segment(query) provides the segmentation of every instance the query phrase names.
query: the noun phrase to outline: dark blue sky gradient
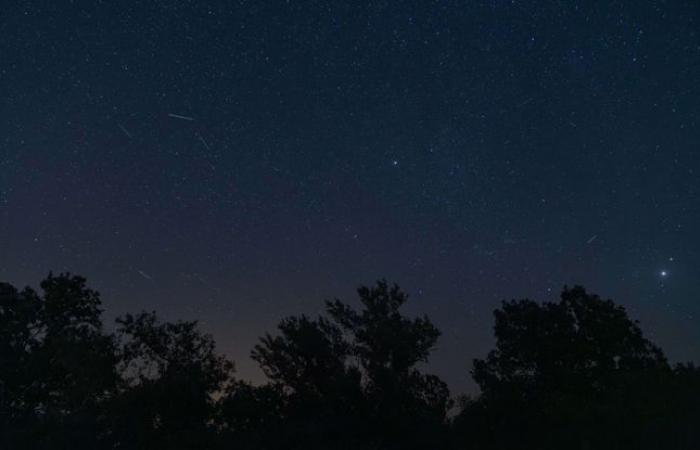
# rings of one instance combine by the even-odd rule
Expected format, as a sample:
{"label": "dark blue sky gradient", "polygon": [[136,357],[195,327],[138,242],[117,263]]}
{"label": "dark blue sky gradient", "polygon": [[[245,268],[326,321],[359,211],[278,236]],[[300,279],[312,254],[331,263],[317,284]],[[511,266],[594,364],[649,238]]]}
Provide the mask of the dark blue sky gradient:
{"label": "dark blue sky gradient", "polygon": [[471,361],[491,348],[492,310],[508,298],[554,299],[563,285],[579,284],[623,304],[673,360],[700,359],[700,4],[696,0],[591,2],[562,1],[333,1],[205,1],[79,2],[17,1],[4,6],[0,18],[0,280],[35,285],[50,270],[80,272],[103,294],[107,317],[141,309],[156,310],[166,318],[199,318],[237,364],[241,378],[262,379],[247,355],[258,337],[285,315],[317,312],[326,298],[354,299],[354,287],[384,277],[403,286],[411,295],[410,313],[427,313],[444,332],[431,366],[458,393],[473,389],[468,373]]}

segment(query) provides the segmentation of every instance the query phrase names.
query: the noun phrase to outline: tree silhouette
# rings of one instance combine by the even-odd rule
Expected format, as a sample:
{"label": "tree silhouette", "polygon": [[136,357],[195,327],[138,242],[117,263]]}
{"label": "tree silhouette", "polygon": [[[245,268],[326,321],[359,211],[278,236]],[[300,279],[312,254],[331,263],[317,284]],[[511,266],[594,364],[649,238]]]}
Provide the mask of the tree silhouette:
{"label": "tree silhouette", "polygon": [[283,413],[285,424],[283,446],[287,448],[302,448],[312,446],[323,448],[343,442],[355,442],[361,433],[363,400],[359,370],[348,362],[350,347],[339,328],[325,318],[314,320],[302,316],[288,318],[282,321],[278,328],[281,334],[275,337],[266,334],[252,352],[252,358],[258,362],[265,373],[285,395]]}
{"label": "tree silhouette", "polygon": [[350,390],[354,386],[359,387],[359,372],[353,367],[348,367],[347,363],[350,347],[344,339],[341,330],[324,318],[313,320],[303,316],[284,319],[279,325],[280,335],[274,337],[267,334],[255,348],[252,353],[252,358],[259,363],[266,375],[274,382],[283,386],[289,393],[309,400],[316,399],[320,402],[332,399],[345,391],[339,385],[346,382]]}
{"label": "tree silhouette", "polygon": [[284,446],[283,424],[285,420],[286,398],[280,384],[267,384],[260,386],[254,386],[245,382],[237,381],[229,385],[225,393],[219,401],[216,419],[220,432],[219,440],[221,448],[228,448],[227,443],[236,442],[236,448],[245,449],[258,449],[279,448]]}
{"label": "tree silhouette", "polygon": [[409,320],[401,314],[400,309],[409,299],[397,285],[389,286],[383,279],[373,287],[362,287],[358,289],[362,309],[358,311],[338,300],[327,302],[328,314],[350,335],[352,355],[357,358],[366,378],[365,390],[374,435],[382,436],[381,443],[386,448],[418,448],[437,443],[450,403],[449,391],[446,384],[436,376],[422,374],[416,367],[417,363],[426,362],[440,335],[439,331],[426,316]]}
{"label": "tree silhouette", "polygon": [[104,333],[99,294],[88,288],[84,278],[70,274],[48,275],[37,292],[0,282],[0,448],[15,449],[250,449],[415,449],[438,448],[473,449],[700,449],[700,369],[690,363],[670,367],[661,349],[645,338],[637,322],[630,319],[623,308],[576,287],[564,290],[560,301],[540,304],[527,300],[505,302],[495,313],[496,347],[483,359],[475,359],[472,373],[482,392],[462,401],[457,417],[447,418],[451,402],[446,384],[436,376],[423,373],[418,367],[427,361],[441,333],[427,317],[407,318],[401,310],[408,298],[398,287],[382,282],[358,289],[359,309],[338,300],[326,302],[326,315],[314,319],[303,315],[282,320],[276,334],[265,334],[251,352],[270,382],[258,386],[233,379],[233,363],[216,352],[214,339],[200,330],[196,322],[160,322],[153,312],[119,317],[115,334]]}
{"label": "tree silhouette", "polygon": [[8,448],[19,446],[34,424],[34,412],[30,400],[29,389],[38,381],[29,369],[32,362],[32,350],[40,343],[36,335],[39,329],[39,311],[41,307],[41,300],[33,290],[27,288],[20,292],[10,284],[0,283],[0,432],[0,446]]}
{"label": "tree silhouette", "polygon": [[418,363],[426,360],[439,335],[438,331],[427,318],[408,319],[401,314],[400,309],[408,298],[397,286],[390,287],[381,280],[373,288],[361,287],[358,291],[362,308],[359,312],[338,300],[326,303],[329,318],[312,320],[304,316],[283,320],[279,327],[281,334],[277,336],[265,335],[252,354],[272,381],[281,385],[287,395],[286,420],[294,435],[293,441],[301,447],[315,439],[318,446],[375,446],[383,448],[420,448],[428,441],[434,443],[445,422],[446,411],[449,405],[449,393],[445,384],[435,376],[424,375],[415,368]]}
{"label": "tree silhouette", "polygon": [[120,344],[120,371],[123,375],[125,387],[113,406],[119,445],[153,449],[180,449],[211,448],[213,441],[212,419],[214,415],[215,405],[213,395],[225,388],[231,377],[233,366],[226,358],[215,353],[214,338],[199,331],[196,322],[159,323],[154,313],[144,313],[134,316],[129,314],[117,320]]}
{"label": "tree silhouette", "polygon": [[560,302],[539,304],[528,300],[506,302],[495,313],[496,349],[490,352],[485,360],[474,360],[473,376],[483,392],[477,400],[467,403],[458,421],[463,431],[479,437],[480,445],[492,448],[577,448],[640,448],[641,427],[658,406],[665,382],[671,371],[662,351],[644,337],[637,323],[629,319],[624,309],[610,301],[589,294],[581,287],[563,290]]}
{"label": "tree silhouette", "polygon": [[663,397],[655,402],[647,413],[650,417],[646,424],[646,432],[643,437],[647,448],[695,449],[700,448],[700,430],[698,426],[700,422],[700,368],[691,363],[675,365],[672,378],[667,380],[667,387],[663,392]]}
{"label": "tree silhouette", "polygon": [[12,286],[2,285],[2,323],[3,341],[3,357],[9,359],[6,385],[4,370],[2,384],[11,390],[7,394],[3,392],[3,409],[8,405],[10,421],[2,434],[14,445],[24,445],[31,441],[31,448],[92,448],[97,445],[103,432],[101,423],[103,419],[102,406],[117,385],[113,339],[103,332],[102,326],[99,294],[86,287],[84,278],[68,274],[50,275],[41,284],[43,295],[39,296],[28,288],[19,294]]}

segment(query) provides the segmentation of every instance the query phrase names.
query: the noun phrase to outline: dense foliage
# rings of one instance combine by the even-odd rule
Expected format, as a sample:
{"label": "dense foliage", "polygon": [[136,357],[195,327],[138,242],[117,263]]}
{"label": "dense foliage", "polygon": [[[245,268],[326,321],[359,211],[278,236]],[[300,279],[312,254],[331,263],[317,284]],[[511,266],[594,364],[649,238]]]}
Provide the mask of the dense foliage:
{"label": "dense foliage", "polygon": [[0,449],[359,449],[547,449],[700,448],[700,370],[691,364],[670,366],[661,349],[645,338],[640,328],[621,307],[586,292],[583,288],[565,289],[559,302],[542,304],[527,300],[505,302],[495,313],[496,348],[483,359],[475,359],[472,374],[482,391],[476,398],[462,398],[456,411],[446,384],[438,377],[419,370],[417,365],[426,362],[441,333],[427,317],[408,318],[400,312],[408,297],[398,288],[380,280],[375,286],[359,288],[359,309],[338,300],[326,303],[326,314],[314,319],[303,315],[282,320],[276,333],[265,334],[251,353],[270,381],[258,387],[234,378],[233,363],[216,352],[214,339],[200,330],[195,322],[160,322],[154,312],[119,317],[115,333],[106,333],[102,324],[99,294],[86,286],[85,278],[64,273],[41,282],[41,293],[0,282]]}

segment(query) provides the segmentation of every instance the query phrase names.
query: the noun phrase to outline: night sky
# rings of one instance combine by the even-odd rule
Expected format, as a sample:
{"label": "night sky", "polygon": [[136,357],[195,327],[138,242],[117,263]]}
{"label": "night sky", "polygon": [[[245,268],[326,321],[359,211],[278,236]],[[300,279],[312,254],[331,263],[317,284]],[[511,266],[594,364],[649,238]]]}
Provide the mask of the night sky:
{"label": "night sky", "polygon": [[673,361],[700,359],[700,9],[699,1],[328,1],[77,1],[4,1],[0,15],[0,280],[34,287],[50,270],[80,273],[102,293],[107,321],[128,311],[157,310],[164,319],[198,319],[236,363],[239,377],[260,382],[261,373],[247,355],[259,336],[288,314],[319,313],[326,298],[356,299],[354,288],[383,277],[397,282],[411,295],[408,314],[427,313],[444,333],[430,367],[457,393],[474,390],[468,374],[472,360],[493,347],[491,311],[505,298],[555,299],[563,286],[577,284],[622,303]]}

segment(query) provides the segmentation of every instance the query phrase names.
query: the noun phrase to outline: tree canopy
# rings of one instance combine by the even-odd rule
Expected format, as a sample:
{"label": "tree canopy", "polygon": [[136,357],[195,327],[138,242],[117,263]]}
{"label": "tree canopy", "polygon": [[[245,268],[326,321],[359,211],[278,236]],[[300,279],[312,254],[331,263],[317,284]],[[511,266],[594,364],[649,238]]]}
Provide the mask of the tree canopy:
{"label": "tree canopy", "polygon": [[650,442],[644,433],[660,419],[656,415],[667,411],[664,402],[673,372],[660,348],[645,338],[638,323],[629,318],[624,308],[587,292],[579,286],[563,291],[559,302],[538,303],[528,300],[506,302],[494,312],[496,347],[485,358],[474,360],[472,375],[481,389],[481,395],[465,405],[456,422],[486,448],[511,448],[516,445],[522,448],[644,448]]}
{"label": "tree canopy", "polygon": [[539,303],[527,299],[505,302],[494,312],[496,345],[483,359],[474,359],[472,374],[481,391],[474,397],[461,399],[455,414],[449,414],[454,403],[446,384],[439,377],[422,371],[441,334],[428,317],[407,317],[402,310],[409,298],[398,286],[382,281],[358,289],[358,302],[326,301],[324,313],[315,318],[304,315],[283,318],[274,332],[265,333],[250,354],[266,375],[267,382],[256,385],[235,378],[233,362],[217,352],[215,341],[194,321],[163,322],[151,311],[117,317],[114,332],[107,332],[103,324],[100,296],[81,276],[49,274],[37,291],[0,282],[0,448],[17,449],[326,449],[512,449],[592,449],[651,448],[688,449],[700,447],[700,369],[690,363],[671,366],[661,349],[644,336],[641,327],[621,306],[589,293],[582,287],[565,288],[559,301]]}

